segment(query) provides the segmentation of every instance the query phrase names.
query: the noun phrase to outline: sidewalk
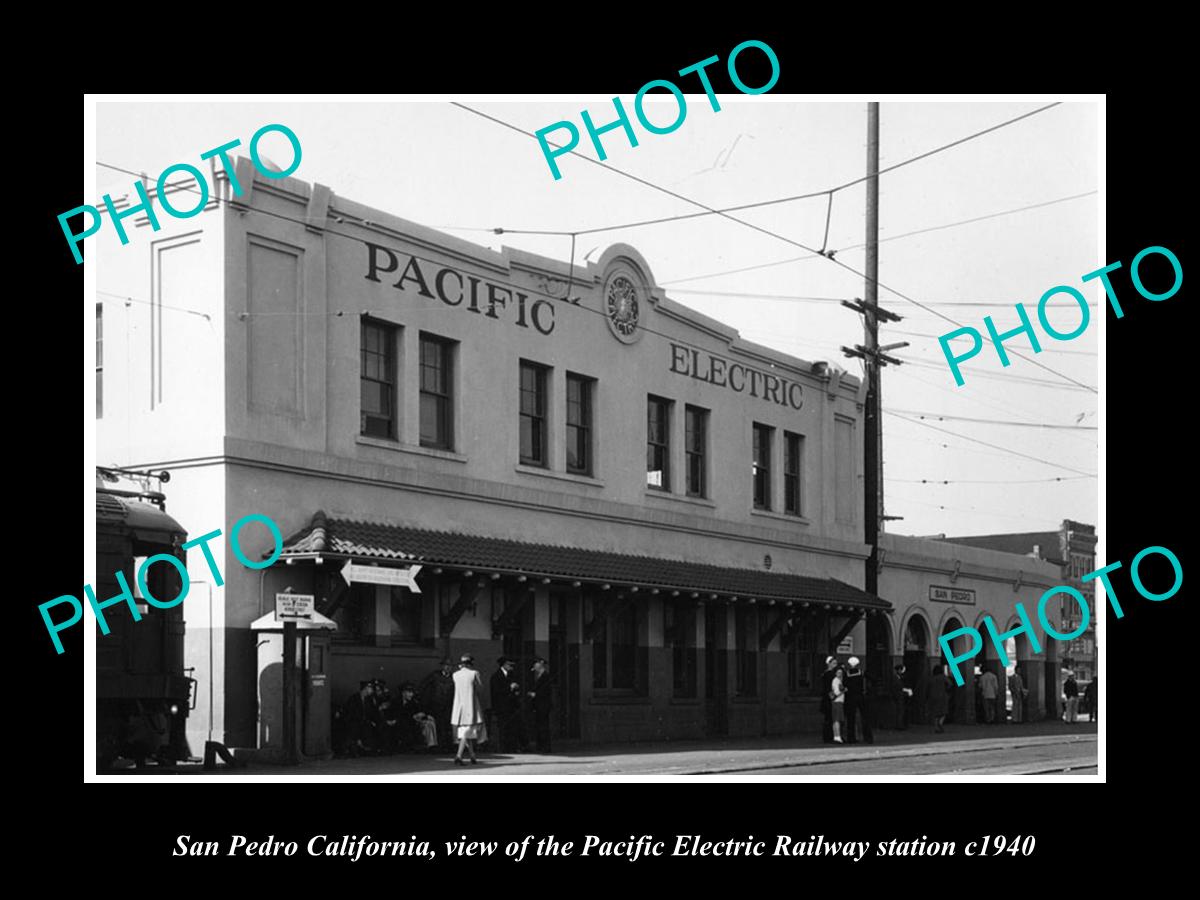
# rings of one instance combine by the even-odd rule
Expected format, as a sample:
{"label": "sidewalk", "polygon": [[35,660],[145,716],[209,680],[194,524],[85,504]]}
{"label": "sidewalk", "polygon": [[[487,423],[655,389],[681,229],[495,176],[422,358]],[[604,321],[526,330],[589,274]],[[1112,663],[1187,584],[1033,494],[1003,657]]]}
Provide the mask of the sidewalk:
{"label": "sidewalk", "polygon": [[1083,754],[1096,753],[1097,728],[1085,722],[1071,726],[1058,720],[1016,725],[947,725],[944,734],[933,734],[929,725],[913,726],[904,731],[878,730],[874,744],[825,745],[818,735],[809,734],[749,739],[604,744],[568,747],[551,754],[508,754],[479,752],[480,764],[465,770],[452,765],[452,754],[403,754],[392,756],[305,761],[298,769],[257,765],[242,770],[217,769],[224,774],[321,776],[334,775],[384,776],[389,775],[435,776],[460,775],[674,775],[755,772],[771,775],[771,769],[828,763],[910,757],[1057,744],[1079,744]]}

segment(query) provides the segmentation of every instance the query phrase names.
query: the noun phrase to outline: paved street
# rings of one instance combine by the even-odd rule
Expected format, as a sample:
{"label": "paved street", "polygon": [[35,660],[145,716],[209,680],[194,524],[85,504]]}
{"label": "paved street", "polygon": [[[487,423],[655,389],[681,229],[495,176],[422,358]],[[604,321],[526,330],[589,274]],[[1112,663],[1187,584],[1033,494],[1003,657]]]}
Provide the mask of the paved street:
{"label": "paved street", "polygon": [[800,775],[1025,775],[1048,774],[1093,775],[1097,773],[1097,729],[1090,723],[1044,722],[1025,725],[981,726],[948,726],[945,734],[932,734],[927,726],[916,726],[904,732],[878,731],[876,744],[834,746],[815,743],[810,735],[753,740],[624,744],[567,749],[549,755],[480,753],[480,765],[456,768],[449,753],[307,761],[296,770],[256,764],[244,769],[217,771],[248,776],[288,774],[320,776],[324,775],[475,777],[483,775],[544,776]]}

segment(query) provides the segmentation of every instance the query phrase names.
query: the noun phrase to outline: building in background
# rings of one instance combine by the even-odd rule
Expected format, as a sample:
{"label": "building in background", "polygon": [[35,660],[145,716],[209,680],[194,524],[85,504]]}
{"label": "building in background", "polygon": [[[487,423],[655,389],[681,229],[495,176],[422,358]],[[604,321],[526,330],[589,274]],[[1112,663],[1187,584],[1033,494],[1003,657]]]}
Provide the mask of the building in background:
{"label": "building in background", "polygon": [[[1087,627],[1079,637],[1067,642],[1057,642],[1061,665],[1055,689],[1060,690],[1063,670],[1071,670],[1082,687],[1095,678],[1097,670],[1098,651],[1095,628],[1095,581],[1083,582],[1080,578],[1096,569],[1095,560],[1096,534],[1094,526],[1065,519],[1058,531],[1028,532],[944,538],[946,542],[1030,556],[1059,567],[1059,579],[1056,584],[1072,586],[1087,599],[1091,613]],[[1081,624],[1081,613],[1077,604],[1064,594],[1052,599],[1055,626],[1062,634],[1073,633]]]}
{"label": "building in background", "polygon": [[[895,649],[892,662],[906,665],[906,680],[914,692],[912,717],[922,722],[924,684],[934,666],[947,662],[938,639],[963,627],[976,629],[983,637],[978,655],[958,667],[965,684],[956,688],[948,721],[967,724],[976,721],[975,668],[990,669],[998,678],[1003,699],[1009,677],[1018,665],[1029,696],[1027,721],[1056,715],[1057,672],[1062,649],[1055,640],[1046,640],[1036,622],[1037,602],[1046,589],[1060,583],[1058,565],[993,549],[978,548],[931,538],[885,534],[880,537],[879,595],[892,603],[891,634],[875,631],[877,644],[887,638]],[[1036,653],[1027,635],[1020,634],[1006,642],[1008,665],[1003,665],[982,620],[990,616],[1001,634],[1019,627],[1015,606],[1019,601],[1034,622],[1040,650]],[[950,647],[955,657],[969,652],[971,644],[967,634],[954,639]],[[887,675],[876,663],[875,678]],[[881,710],[889,707],[886,698],[880,697]]]}

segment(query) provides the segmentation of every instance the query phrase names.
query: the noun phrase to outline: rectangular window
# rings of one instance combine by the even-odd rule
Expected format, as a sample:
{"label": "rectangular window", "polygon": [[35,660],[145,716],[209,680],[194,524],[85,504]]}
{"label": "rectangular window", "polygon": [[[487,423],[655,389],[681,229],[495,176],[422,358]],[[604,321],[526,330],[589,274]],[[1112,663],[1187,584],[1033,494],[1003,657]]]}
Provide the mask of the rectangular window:
{"label": "rectangular window", "polygon": [[590,476],[593,472],[592,459],[592,402],[593,380],[586,377],[568,373],[566,381],[567,393],[567,426],[566,463],[568,472]]}
{"label": "rectangular window", "polygon": [[103,323],[102,304],[96,303],[96,362],[95,366],[96,386],[96,419],[102,418],[103,400]]}
{"label": "rectangular window", "polygon": [[[380,587],[374,584],[356,582],[349,587],[330,617],[338,624],[332,638],[335,642],[380,647],[420,643],[424,637],[422,630],[424,596],[400,587]],[[387,619],[378,618],[386,611]],[[436,603],[435,595],[429,602]]]}
{"label": "rectangular window", "polygon": [[853,421],[844,419],[835,414],[834,424],[835,514],[835,522],[841,524],[854,524],[857,519],[857,511],[862,506],[855,501],[859,496],[857,485],[857,459],[855,453],[856,444]]}
{"label": "rectangular window", "polygon": [[519,459],[522,464],[545,467],[548,463],[546,436],[546,368],[522,360],[519,371],[519,420],[520,438]]}
{"label": "rectangular window", "polygon": [[815,644],[815,634],[809,619],[794,620],[785,630],[784,638],[787,648],[788,670],[788,693],[795,696],[804,693],[813,686],[812,665]]}
{"label": "rectangular window", "polygon": [[755,508],[767,510],[771,508],[770,454],[774,428],[755,423],[753,427],[753,504]]}
{"label": "rectangular window", "polygon": [[802,515],[802,507],[801,503],[803,436],[784,431],[784,510],[787,514]]}
{"label": "rectangular window", "polygon": [[333,640],[340,643],[374,643],[375,606],[376,585],[367,583],[353,583],[332,616],[337,625],[337,630],[333,632]]}
{"label": "rectangular window", "polygon": [[697,694],[697,651],[695,646],[696,626],[696,608],[693,601],[668,600],[663,603],[664,615],[664,634],[666,645],[671,651],[672,665],[672,684],[673,696],[677,698],[695,698]]}
{"label": "rectangular window", "polygon": [[671,401],[651,396],[648,400],[647,433],[647,485],[652,488],[665,491],[670,491],[669,470],[669,420]]}
{"label": "rectangular window", "polygon": [[420,446],[450,450],[453,444],[452,423],[452,399],[451,366],[452,343],[422,332],[420,339]]}
{"label": "rectangular window", "polygon": [[608,626],[606,614],[606,604],[599,600],[594,602],[593,639],[593,689],[604,689],[608,687],[608,661],[609,655]]}
{"label": "rectangular window", "polygon": [[735,607],[736,648],[735,654],[736,676],[736,691],[738,696],[753,697],[757,695],[757,641],[756,626],[757,618],[754,608],[740,604]]}
{"label": "rectangular window", "polygon": [[685,440],[687,491],[688,496],[706,497],[706,457],[705,453],[708,411],[688,405],[685,409]]}
{"label": "rectangular window", "polygon": [[362,318],[360,390],[361,434],[388,439],[396,439],[396,330],[394,326]]}
{"label": "rectangular window", "polygon": [[637,685],[638,606],[634,603],[627,603],[611,618],[612,678],[611,687],[615,689],[635,690]]}
{"label": "rectangular window", "polygon": [[635,602],[619,598],[612,600],[596,600],[596,619],[593,625],[593,685],[594,689],[637,694],[642,691],[642,649],[638,643],[640,606]]}
{"label": "rectangular window", "polygon": [[414,593],[405,587],[390,586],[390,631],[392,642],[416,643],[421,640],[422,595]]}

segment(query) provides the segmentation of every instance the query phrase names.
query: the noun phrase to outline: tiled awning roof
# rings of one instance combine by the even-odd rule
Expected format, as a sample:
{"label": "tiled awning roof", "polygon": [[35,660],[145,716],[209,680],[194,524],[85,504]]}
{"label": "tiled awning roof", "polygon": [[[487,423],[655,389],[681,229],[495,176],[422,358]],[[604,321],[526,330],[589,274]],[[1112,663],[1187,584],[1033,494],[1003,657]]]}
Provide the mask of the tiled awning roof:
{"label": "tiled awning roof", "polygon": [[780,601],[806,601],[868,609],[890,610],[892,604],[836,579],[727,567],[571,547],[557,546],[392,525],[331,518],[318,511],[308,526],[286,540],[280,560],[321,556],[414,563],[596,583],[624,585]]}

